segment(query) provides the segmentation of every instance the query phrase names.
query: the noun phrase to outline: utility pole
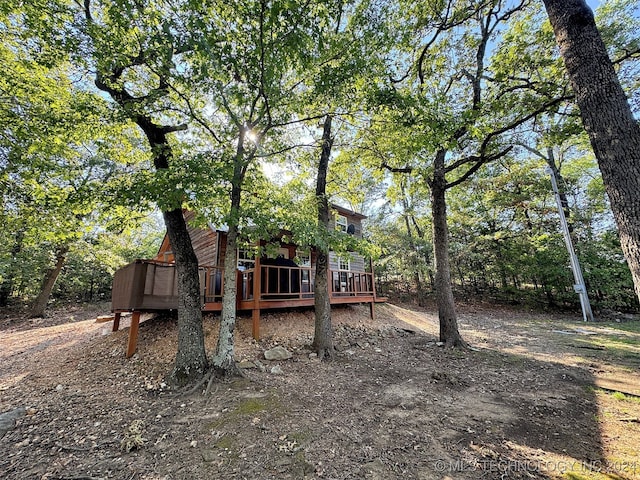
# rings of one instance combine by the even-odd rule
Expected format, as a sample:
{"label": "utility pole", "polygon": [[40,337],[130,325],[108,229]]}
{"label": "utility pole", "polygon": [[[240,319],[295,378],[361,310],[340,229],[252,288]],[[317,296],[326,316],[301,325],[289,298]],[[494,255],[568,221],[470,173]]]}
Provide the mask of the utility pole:
{"label": "utility pole", "polygon": [[594,321],[593,315],[587,292],[580,265],[577,257],[575,253],[566,218],[564,212],[557,184],[557,180],[552,169],[547,166],[545,170],[550,176],[553,190],[558,208],[564,240],[570,257],[570,262],[574,277],[575,282],[574,289],[579,295],[583,314],[583,321]]}

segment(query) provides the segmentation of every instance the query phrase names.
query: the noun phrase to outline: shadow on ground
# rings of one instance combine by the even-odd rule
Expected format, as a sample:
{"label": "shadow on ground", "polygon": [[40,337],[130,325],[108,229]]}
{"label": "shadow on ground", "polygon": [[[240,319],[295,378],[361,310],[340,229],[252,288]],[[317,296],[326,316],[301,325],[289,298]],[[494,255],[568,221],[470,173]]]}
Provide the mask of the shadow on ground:
{"label": "shadow on ground", "polygon": [[[241,318],[237,331],[237,357],[256,366],[246,370],[247,379],[215,384],[208,397],[175,395],[162,384],[175,355],[175,319],[147,320],[140,325],[139,350],[129,361],[123,357],[128,329],[48,354],[45,348],[9,373],[32,372],[2,392],[2,409],[28,406],[30,413],[0,440],[0,477],[8,479],[79,478],[181,479],[204,478],[237,479],[517,479],[522,478],[633,479],[635,474],[621,464],[609,463],[602,440],[595,378],[589,369],[558,361],[548,361],[486,347],[475,351],[444,350],[436,345],[434,315],[392,307],[379,309],[377,322],[370,321],[366,306],[338,310],[335,319],[336,361],[319,363],[307,347],[313,333],[312,314],[275,313],[262,321],[263,340],[255,342],[249,337],[250,319]],[[270,363],[263,359],[264,350],[279,343],[294,354],[291,360]],[[130,439],[132,423],[142,420],[141,447],[128,452],[121,449],[122,441]],[[207,348],[212,351],[216,341],[217,317],[206,318]],[[270,373],[276,363],[284,374]],[[414,317],[413,326],[398,322]],[[416,328],[421,321],[428,332]]]}

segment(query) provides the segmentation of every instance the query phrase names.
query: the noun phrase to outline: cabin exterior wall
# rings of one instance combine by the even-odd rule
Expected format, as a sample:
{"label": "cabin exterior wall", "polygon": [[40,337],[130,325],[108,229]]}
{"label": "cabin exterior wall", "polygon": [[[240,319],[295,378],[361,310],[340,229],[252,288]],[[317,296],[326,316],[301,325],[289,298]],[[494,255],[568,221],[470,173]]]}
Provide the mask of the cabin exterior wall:
{"label": "cabin exterior wall", "polygon": [[331,208],[332,211],[329,220],[329,228],[341,230],[346,232],[345,227],[338,224],[338,219],[340,215],[346,217],[346,227],[353,224],[354,230],[353,235],[358,238],[362,238],[362,220],[366,218],[365,216],[334,205]]}
{"label": "cabin exterior wall", "polygon": [[[275,238],[270,241],[280,245],[277,251],[289,260],[267,261],[264,255],[260,262],[246,258],[238,269],[238,282],[245,290],[240,289],[239,307],[254,309],[249,302],[267,301],[271,306],[285,302],[305,302],[313,298],[317,252],[311,248],[303,249],[293,243],[279,241]],[[176,308],[178,301],[177,282],[174,256],[166,234],[157,255],[153,260],[138,260],[117,271],[114,277],[112,307],[114,311],[136,310],[149,311]],[[183,211],[200,268],[200,281],[203,304],[208,308],[218,308],[223,288],[222,270],[226,249],[227,233],[219,229],[194,227],[188,223],[196,216],[193,212]],[[375,297],[373,273],[367,271],[367,263],[362,255],[352,252],[340,255],[330,251],[329,256],[330,281],[332,300],[342,303],[364,296]],[[331,226],[345,231],[345,219],[351,234],[361,238],[363,215],[338,207],[332,206]],[[260,274],[258,285],[262,284],[260,297],[254,300],[252,289],[257,270]],[[336,215],[343,215],[341,226],[336,227]],[[288,238],[289,232],[281,231],[282,238]],[[270,242],[263,239],[259,245],[264,246]],[[254,269],[259,264],[259,270]]]}
{"label": "cabin exterior wall", "polygon": [[[351,252],[341,257],[334,252],[329,252],[329,266],[330,270],[336,271],[341,270],[349,270],[357,272],[365,272],[365,262],[364,257],[356,253]],[[345,262],[349,262],[347,268],[341,268],[341,262],[343,267]]]}

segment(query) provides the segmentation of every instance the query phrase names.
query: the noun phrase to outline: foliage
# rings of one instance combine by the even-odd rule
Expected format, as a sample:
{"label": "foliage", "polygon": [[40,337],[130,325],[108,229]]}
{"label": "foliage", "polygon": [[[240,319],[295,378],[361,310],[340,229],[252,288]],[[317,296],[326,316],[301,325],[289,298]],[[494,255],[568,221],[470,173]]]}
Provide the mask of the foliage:
{"label": "foliage", "polygon": [[[455,281],[466,290],[478,295],[511,302],[579,308],[578,298],[573,289],[574,280],[569,267],[568,254],[559,230],[559,220],[548,177],[540,160],[525,157],[508,159],[485,170],[467,187],[451,194],[450,202],[451,210],[452,261]],[[576,156],[565,159],[563,173],[568,184],[573,240],[583,271],[591,301],[596,309],[637,310],[631,277],[621,252],[614,225],[603,194],[593,195],[591,185],[600,183],[599,178],[593,179],[595,161],[592,156],[588,158],[592,168],[585,168],[586,157]]]}
{"label": "foliage", "polygon": [[164,234],[155,215],[143,219],[131,228],[128,228],[121,232],[97,232],[75,244],[68,254],[66,265],[57,284],[52,296],[56,301],[84,301],[88,302],[110,299],[113,276],[116,270],[124,265],[141,258],[151,258],[155,256]]}
{"label": "foliage", "polygon": [[[515,301],[575,306],[576,299],[544,167],[551,159],[563,175],[576,246],[594,304],[602,308],[637,309],[600,177],[577,118],[550,26],[538,2],[449,2],[430,2],[317,1],[298,4],[282,0],[223,3],[111,0],[89,1],[90,15],[77,3],[48,0],[11,5],[5,2],[0,10],[0,58],[6,73],[0,80],[0,191],[2,198],[0,241],[0,281],[10,283],[12,295],[22,298],[36,295],[41,276],[52,263],[57,247],[71,247],[55,297],[93,299],[107,294],[113,269],[137,256],[150,256],[156,233],[135,228],[152,202],[162,209],[185,207],[200,212],[199,224],[238,225],[244,246],[287,229],[296,243],[379,256],[378,277],[409,292],[432,289],[433,282],[430,190],[437,152],[445,152],[452,272],[458,288]],[[318,120],[331,112],[336,134],[327,190],[331,200],[371,214],[366,234],[372,243],[317,229],[313,179],[319,152]],[[638,108],[638,5],[630,0],[611,0],[600,7],[598,21],[625,88]],[[177,128],[169,140],[173,153],[167,169],[151,169],[150,154],[130,120],[143,117]],[[86,79],[96,71],[105,88],[132,94],[119,111]],[[242,190],[240,207],[234,212],[230,200],[234,184]],[[277,180],[264,174],[266,164],[281,171]]]}
{"label": "foliage", "polygon": [[47,56],[47,62],[21,44],[21,31],[10,21],[4,18],[5,42],[0,48],[0,55],[8,72],[0,81],[0,116],[4,122],[0,137],[0,192],[2,199],[0,218],[5,227],[0,233],[0,281],[5,295],[28,296],[37,294],[42,276],[52,263],[58,249],[86,244],[94,231],[120,231],[135,220],[114,193],[128,176],[146,158],[137,145],[138,140],[128,124],[114,119],[113,113],[103,99],[73,82],[75,72],[63,56]]}

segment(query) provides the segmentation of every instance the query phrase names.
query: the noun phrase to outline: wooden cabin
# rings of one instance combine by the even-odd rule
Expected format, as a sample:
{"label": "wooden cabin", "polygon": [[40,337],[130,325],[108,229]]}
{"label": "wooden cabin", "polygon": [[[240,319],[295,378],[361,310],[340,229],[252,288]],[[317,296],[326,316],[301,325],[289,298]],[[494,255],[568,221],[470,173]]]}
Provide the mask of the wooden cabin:
{"label": "wooden cabin", "polygon": [[[283,233],[279,238],[261,241],[260,245],[275,245],[277,249],[269,248],[270,254],[259,257],[254,255],[255,249],[237,251],[237,309],[241,311],[252,311],[254,337],[258,339],[260,311],[266,309],[314,306],[315,265],[316,253],[313,249],[304,249],[284,240],[287,236]],[[116,313],[113,331],[117,330],[120,316],[123,312],[134,312],[127,356],[132,355],[135,348],[135,339],[140,313],[177,309],[178,301],[175,261],[166,233],[155,259],[137,260],[115,272],[112,293],[112,311]],[[193,212],[185,211],[188,229],[199,264],[203,311],[212,312],[221,311],[224,288],[223,271],[227,232],[219,227],[197,228],[188,224],[194,216]],[[374,303],[385,301],[376,296],[372,263],[353,251],[346,257],[330,252],[328,279],[331,304],[369,303],[372,317]],[[362,236],[362,221],[366,216],[332,204],[331,227],[341,231],[346,235]]]}

